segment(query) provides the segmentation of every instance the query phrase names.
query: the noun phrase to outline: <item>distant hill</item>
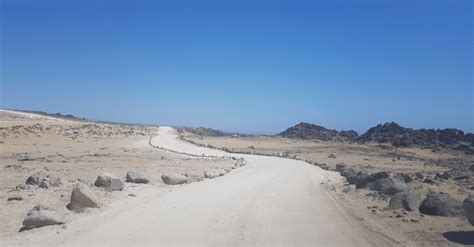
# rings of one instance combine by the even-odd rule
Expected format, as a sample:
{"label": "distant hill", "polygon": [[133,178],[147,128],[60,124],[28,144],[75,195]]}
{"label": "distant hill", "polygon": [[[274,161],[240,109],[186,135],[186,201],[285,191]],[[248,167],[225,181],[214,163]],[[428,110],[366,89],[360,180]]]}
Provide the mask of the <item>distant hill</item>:
{"label": "distant hill", "polygon": [[469,133],[467,134],[460,130],[452,128],[446,129],[419,129],[415,130],[410,128],[403,127],[393,122],[386,122],[388,123],[380,124],[371,128],[365,133],[358,138],[360,141],[367,142],[389,143],[395,146],[400,147],[418,146],[423,147],[453,147],[459,149],[469,149],[469,145],[474,147],[474,134]]}
{"label": "distant hill", "polygon": [[346,131],[340,131],[340,132],[317,125],[303,122],[289,128],[282,132],[276,135],[288,138],[297,139],[312,139],[321,140],[325,141],[338,139],[347,140],[355,140],[358,136],[357,132],[352,130]]}
{"label": "distant hill", "polygon": [[44,116],[48,117],[52,117],[62,119],[70,120],[83,121],[88,121],[86,120],[88,119],[84,118],[77,117],[71,114],[64,114],[57,112],[59,113],[50,113],[42,111],[34,111],[24,110],[12,109],[12,111],[22,112],[35,114]]}
{"label": "distant hill", "polygon": [[181,127],[183,128],[178,128],[178,131],[186,131],[197,135],[204,136],[228,136],[232,134],[221,131],[209,128],[200,127],[196,128],[188,127]]}
{"label": "distant hill", "polygon": [[453,128],[443,129],[413,129],[403,127],[393,122],[389,122],[370,128],[367,132],[360,136],[354,131],[338,131],[326,128],[318,125],[302,122],[276,135],[294,139],[310,139],[327,141],[332,140],[336,140],[355,141],[363,143],[373,142],[378,143],[388,143],[398,147],[409,147],[440,148],[450,148],[463,151],[474,154],[474,134],[470,133],[465,134],[463,131]]}

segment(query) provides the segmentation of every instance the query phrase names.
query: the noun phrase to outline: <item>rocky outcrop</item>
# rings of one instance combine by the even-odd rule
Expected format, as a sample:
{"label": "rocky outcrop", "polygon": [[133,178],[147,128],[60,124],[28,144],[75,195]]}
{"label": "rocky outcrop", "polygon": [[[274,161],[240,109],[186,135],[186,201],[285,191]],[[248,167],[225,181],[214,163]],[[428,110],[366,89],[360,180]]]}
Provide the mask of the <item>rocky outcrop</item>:
{"label": "rocky outcrop", "polygon": [[420,197],[416,194],[412,192],[400,192],[394,194],[390,196],[389,208],[392,209],[398,209],[402,208],[409,211],[413,211],[417,209],[419,207],[420,201]]}
{"label": "rocky outcrop", "polygon": [[126,182],[135,183],[143,183],[145,184],[150,182],[150,180],[144,176],[141,172],[137,171],[128,171],[126,175]]}
{"label": "rocky outcrop", "polygon": [[378,180],[389,177],[389,174],[386,172],[374,172],[368,169],[363,169],[359,170],[355,169],[349,169],[347,172],[350,174],[346,175],[346,179],[350,184],[354,184],[357,188],[364,188],[368,186],[370,187],[372,182],[373,183]]}
{"label": "rocky outcrop", "polygon": [[99,201],[94,193],[89,186],[81,182],[79,182],[74,188],[72,191],[71,195],[70,202],[66,207],[70,210],[77,211],[81,211],[85,208],[94,208],[99,207]]}
{"label": "rocky outcrop", "polygon": [[125,185],[123,181],[120,179],[116,178],[109,174],[105,173],[99,175],[96,180],[93,186],[105,188],[106,190],[113,191],[119,191],[123,189]]}
{"label": "rocky outcrop", "polygon": [[339,163],[337,164],[336,165],[336,171],[340,172],[340,173],[349,169],[349,166],[347,164],[343,163]]}
{"label": "rocky outcrop", "polygon": [[188,178],[185,176],[177,174],[172,174],[174,175],[162,175],[161,178],[164,183],[168,185],[175,185],[184,184],[188,182]]}
{"label": "rocky outcrop", "polygon": [[341,130],[343,131],[339,131],[338,136],[342,137],[342,139],[353,140],[354,140],[358,137],[358,133],[356,131],[352,130],[347,130],[349,131]]}
{"label": "rocky outcrop", "polygon": [[221,131],[209,128],[199,127],[197,128],[185,127],[183,128],[179,128],[178,131],[181,132],[185,132],[183,131],[189,132],[196,135],[203,136],[213,136],[218,137],[223,136],[227,136],[231,135],[231,134]]}
{"label": "rocky outcrop", "polygon": [[48,188],[51,186],[57,186],[61,183],[60,182],[59,178],[55,178],[50,176],[44,171],[38,171],[27,178],[26,183],[28,185],[41,187],[39,188]]}
{"label": "rocky outcrop", "polygon": [[452,174],[450,172],[446,171],[442,173],[437,173],[434,178],[437,179],[442,179],[446,180],[452,178]]}
{"label": "rocky outcrop", "polygon": [[434,193],[432,192],[422,201],[419,210],[421,213],[429,215],[441,216],[452,217],[456,217],[463,216],[464,212],[462,208],[461,202],[444,193]]}
{"label": "rocky outcrop", "polygon": [[400,192],[406,191],[408,188],[408,186],[404,180],[394,177],[388,173],[383,171],[377,171],[372,168],[352,168],[343,163],[338,163],[340,164],[336,164],[336,170],[340,172],[341,176],[345,177],[349,184],[354,184],[358,189],[363,188],[368,188],[386,195],[391,195]]}
{"label": "rocky outcrop", "polygon": [[27,214],[22,223],[25,229],[29,229],[41,227],[51,225],[62,224],[65,222],[63,216],[57,211],[51,208],[41,205],[37,205],[30,210]]}
{"label": "rocky outcrop", "polygon": [[400,192],[406,191],[408,188],[407,184],[403,181],[394,178],[389,177],[385,178],[378,179],[369,184],[369,188],[372,190],[387,194],[389,195],[394,194]]}
{"label": "rocky outcrop", "polygon": [[474,197],[469,197],[465,199],[462,204],[463,209],[467,218],[470,223],[470,224],[474,226]]}
{"label": "rocky outcrop", "polygon": [[276,135],[287,138],[298,139],[313,139],[326,141],[330,140],[339,139],[352,140],[357,137],[357,132],[352,130],[348,131],[343,131],[339,132],[335,130],[328,129],[324,127],[313,124],[303,122],[289,128],[282,132]]}
{"label": "rocky outcrop", "polygon": [[455,148],[464,143],[469,143],[470,146],[465,147],[466,152],[474,148],[474,142],[472,142],[474,139],[472,134],[466,134],[462,131],[457,129],[436,129],[438,130],[430,129],[419,129],[415,130],[410,128],[405,128],[393,122],[387,122],[389,123],[380,124],[371,128],[364,134],[358,137],[358,141],[366,142],[389,143],[397,147],[406,147],[415,146],[431,148],[442,147],[448,147]]}
{"label": "rocky outcrop", "polygon": [[467,154],[474,154],[474,134],[470,133],[465,134],[463,131],[453,128],[443,129],[413,129],[403,127],[394,122],[389,122],[370,128],[367,132],[360,136],[354,130],[344,131],[337,131],[313,124],[302,122],[276,135],[295,139],[312,139],[325,141],[334,140],[382,143],[388,143],[398,147],[410,147],[414,146],[428,148],[451,148],[457,150],[463,151]]}

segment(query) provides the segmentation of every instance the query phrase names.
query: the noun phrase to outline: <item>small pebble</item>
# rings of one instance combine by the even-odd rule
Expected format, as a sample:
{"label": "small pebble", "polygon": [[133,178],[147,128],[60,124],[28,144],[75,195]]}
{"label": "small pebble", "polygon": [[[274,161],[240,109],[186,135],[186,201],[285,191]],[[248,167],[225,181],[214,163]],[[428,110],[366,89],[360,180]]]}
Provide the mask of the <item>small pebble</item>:
{"label": "small pebble", "polygon": [[13,196],[11,197],[10,197],[6,200],[9,201],[20,201],[24,199],[20,196]]}

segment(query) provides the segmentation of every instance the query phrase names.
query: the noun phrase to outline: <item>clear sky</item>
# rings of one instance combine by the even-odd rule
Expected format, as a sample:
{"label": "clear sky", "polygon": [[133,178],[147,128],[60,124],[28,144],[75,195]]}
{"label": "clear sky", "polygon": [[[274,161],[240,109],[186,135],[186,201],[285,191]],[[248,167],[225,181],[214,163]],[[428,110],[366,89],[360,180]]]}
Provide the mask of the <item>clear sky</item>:
{"label": "clear sky", "polygon": [[360,132],[382,122],[395,121],[406,127],[419,128],[441,128],[454,127],[470,132],[474,132],[473,69],[473,1],[383,1],[178,1],[48,1],[1,0],[1,70],[0,107],[68,113],[93,119],[126,122],[210,127],[223,130],[250,133],[274,133],[302,121],[313,123],[336,129],[354,129]]}

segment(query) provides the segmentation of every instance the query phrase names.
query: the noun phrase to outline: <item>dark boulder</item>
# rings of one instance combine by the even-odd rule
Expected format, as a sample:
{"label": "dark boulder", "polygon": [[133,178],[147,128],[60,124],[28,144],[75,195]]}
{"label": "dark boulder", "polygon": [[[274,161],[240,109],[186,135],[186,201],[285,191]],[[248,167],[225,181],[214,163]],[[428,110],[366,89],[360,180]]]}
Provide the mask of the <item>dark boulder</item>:
{"label": "dark boulder", "polygon": [[135,183],[143,183],[145,184],[150,182],[148,178],[140,172],[138,171],[128,171],[126,175],[126,182]]}
{"label": "dark boulder", "polygon": [[322,169],[325,170],[329,170],[330,168],[327,164],[324,163],[316,165],[318,166]]}
{"label": "dark boulder", "polygon": [[50,225],[63,224],[65,221],[63,216],[57,211],[51,208],[41,205],[37,205],[30,210],[27,214],[22,223],[25,230],[28,229],[36,228]]}
{"label": "dark boulder", "polygon": [[38,187],[47,189],[51,186],[58,186],[60,183],[60,179],[51,177],[50,175],[43,171],[38,171],[27,178],[26,183],[27,185],[38,186]]}
{"label": "dark boulder", "polygon": [[420,197],[416,194],[412,192],[400,192],[394,194],[390,196],[389,208],[392,209],[398,209],[402,208],[408,210],[408,211],[412,211],[416,210],[419,206],[420,202]]}
{"label": "dark boulder", "polygon": [[388,178],[390,175],[386,172],[380,172],[372,173],[371,175],[371,171],[370,169],[366,169],[358,170],[349,169],[347,173],[351,173],[346,177],[347,181],[351,184],[355,184],[356,188],[363,188],[367,187],[370,183],[374,182],[380,179]]}
{"label": "dark boulder", "polygon": [[84,208],[95,208],[99,207],[99,201],[96,195],[91,189],[89,186],[79,181],[73,189],[71,194],[70,203],[66,206],[69,210],[73,210],[74,211],[79,212],[83,211]]}
{"label": "dark boulder", "polygon": [[409,174],[403,173],[397,173],[399,174],[395,175],[395,178],[399,179],[405,182],[405,183],[409,183],[413,181],[413,179]]}
{"label": "dark boulder", "polygon": [[470,223],[470,224],[474,226],[474,197],[468,197],[463,201],[462,206],[465,212],[467,218]]}
{"label": "dark boulder", "polygon": [[336,171],[341,172],[345,171],[349,169],[349,166],[347,164],[343,163],[339,163],[337,164],[336,165]]}
{"label": "dark boulder", "polygon": [[370,189],[373,190],[390,195],[393,194],[407,190],[408,188],[407,184],[403,181],[388,177],[390,178],[384,178],[376,180],[375,181],[370,183],[369,186]]}
{"label": "dark boulder", "polygon": [[175,185],[184,184],[188,182],[188,178],[186,176],[179,174],[171,174],[169,175],[162,175],[161,177],[163,182],[168,185]]}
{"label": "dark boulder", "polygon": [[375,181],[379,179],[387,178],[391,175],[388,173],[383,171],[381,172],[374,173],[370,175],[370,179],[371,181],[369,182]]}
{"label": "dark boulder", "polygon": [[435,179],[442,179],[446,180],[451,178],[452,177],[451,173],[450,173],[446,171],[442,173],[443,174],[438,173],[435,175]]}
{"label": "dark boulder", "polygon": [[437,185],[438,183],[437,182],[430,178],[426,178],[423,182],[424,183],[432,185]]}
{"label": "dark boulder", "polygon": [[416,174],[415,172],[415,177],[418,179],[424,179],[424,175],[422,173],[418,172]]}
{"label": "dark boulder", "polygon": [[360,171],[359,169],[355,168],[350,168],[346,170],[344,170],[341,172],[341,176],[346,177],[346,178],[352,176],[356,176]]}
{"label": "dark boulder", "polygon": [[125,184],[121,179],[116,178],[109,174],[105,173],[102,173],[104,174],[98,176],[93,186],[105,188],[106,190],[113,191],[120,191],[124,188]]}
{"label": "dark boulder", "polygon": [[444,193],[435,193],[431,192],[420,204],[419,211],[424,214],[437,216],[456,217],[464,216],[464,212],[462,208],[461,202]]}
{"label": "dark boulder", "polygon": [[346,179],[349,184],[353,184],[357,187],[355,188],[364,188],[366,187],[369,180],[370,176],[366,171],[360,171],[354,175],[350,175],[346,177]]}

